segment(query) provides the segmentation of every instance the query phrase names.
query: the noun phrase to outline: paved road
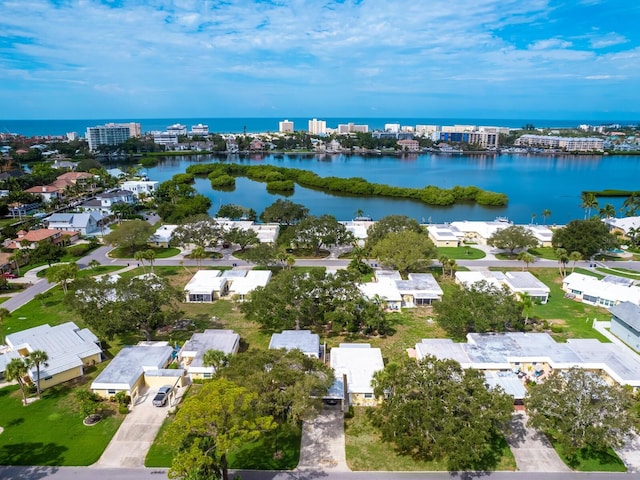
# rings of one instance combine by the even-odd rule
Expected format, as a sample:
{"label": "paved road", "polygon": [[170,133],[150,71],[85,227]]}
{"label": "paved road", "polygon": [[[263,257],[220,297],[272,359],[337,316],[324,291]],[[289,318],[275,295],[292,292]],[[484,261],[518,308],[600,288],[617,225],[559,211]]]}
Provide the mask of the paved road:
{"label": "paved road", "polygon": [[[518,472],[495,472],[491,473],[483,472],[464,473],[430,472],[346,472],[326,471],[317,469],[278,472],[250,471],[235,471],[229,478],[234,478],[234,474],[240,476],[244,480],[398,480],[471,480],[477,478],[487,478],[493,480],[538,480],[542,478],[546,480],[615,480],[640,478],[636,475],[616,473],[582,473],[578,472],[560,473],[545,473],[543,478],[540,473]],[[163,479],[167,478],[165,469],[97,469],[82,467],[4,467],[0,466],[0,478],[4,480],[37,480],[46,478],[53,480],[114,480]]]}

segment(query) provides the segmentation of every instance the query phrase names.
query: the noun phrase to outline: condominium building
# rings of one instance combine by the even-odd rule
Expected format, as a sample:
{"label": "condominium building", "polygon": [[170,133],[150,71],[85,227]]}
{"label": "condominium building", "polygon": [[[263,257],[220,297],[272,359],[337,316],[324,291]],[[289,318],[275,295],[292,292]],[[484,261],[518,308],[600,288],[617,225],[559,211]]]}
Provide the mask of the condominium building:
{"label": "condominium building", "polygon": [[314,119],[308,121],[308,132],[313,135],[322,135],[326,134],[326,121]]}
{"label": "condominium building", "polygon": [[86,131],[86,139],[89,145],[89,150],[96,151],[100,145],[119,145],[123,143],[132,136],[129,123],[125,125],[121,124],[110,123],[102,126],[88,127]]}
{"label": "condominium building", "polygon": [[208,125],[199,124],[197,125],[193,125],[191,128],[191,132],[189,132],[193,135],[208,135],[209,133],[209,129]]}
{"label": "condominium building", "polygon": [[169,132],[167,131],[163,132],[157,131],[152,132],[154,143],[161,145],[171,146],[178,144],[178,134],[174,132]]}
{"label": "condominium building", "polygon": [[345,124],[339,124],[337,134],[359,133],[368,133],[368,125],[357,125],[352,122]]}
{"label": "condominium building", "polygon": [[187,129],[185,125],[179,124],[174,124],[172,125],[167,127],[166,130],[167,133],[172,133],[178,135],[186,135],[187,133]]}
{"label": "condominium building", "polygon": [[398,123],[388,123],[390,124],[385,124],[384,129],[384,131],[389,132],[398,133],[400,130],[400,124]]}
{"label": "condominium building", "polygon": [[[286,119],[284,121],[280,121],[279,124],[279,132],[282,133],[292,133],[294,130],[294,122],[293,122]],[[326,129],[326,124],[325,127]]]}
{"label": "condominium building", "polygon": [[525,146],[554,149],[560,149],[568,151],[579,152],[600,151],[604,150],[604,140],[600,138],[588,137],[567,137],[540,135],[524,134],[515,141],[515,146]]}

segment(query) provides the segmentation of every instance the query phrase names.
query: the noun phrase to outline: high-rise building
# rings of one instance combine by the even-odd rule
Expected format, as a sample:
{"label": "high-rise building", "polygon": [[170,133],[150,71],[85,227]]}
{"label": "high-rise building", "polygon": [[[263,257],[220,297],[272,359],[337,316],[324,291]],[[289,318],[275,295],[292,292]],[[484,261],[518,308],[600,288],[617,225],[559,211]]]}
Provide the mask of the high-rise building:
{"label": "high-rise building", "polygon": [[400,131],[400,127],[401,127],[399,123],[388,123],[390,124],[385,124],[384,129],[387,132],[397,133]]}
{"label": "high-rise building", "polygon": [[326,121],[314,119],[308,121],[308,133],[315,135],[326,135]]}
{"label": "high-rise building", "polygon": [[292,133],[294,130],[294,122],[293,122],[286,119],[284,121],[280,121],[279,124],[279,132],[284,133]]}
{"label": "high-rise building", "polygon": [[208,135],[209,133],[209,129],[208,125],[204,125],[200,123],[197,125],[192,125],[190,134],[195,135]]}
{"label": "high-rise building", "polygon": [[167,133],[173,133],[177,135],[186,135],[187,133],[187,127],[184,125],[178,124],[174,124],[172,125],[167,127],[166,130]]}
{"label": "high-rise building", "polygon": [[96,151],[100,145],[119,145],[123,143],[128,139],[131,138],[131,133],[130,124],[119,124],[109,123],[102,126],[88,127],[86,131],[86,139],[89,145],[89,150]]}
{"label": "high-rise building", "polygon": [[347,124],[339,124],[337,133],[341,134],[356,133],[368,133],[368,125],[357,125],[351,122]]}

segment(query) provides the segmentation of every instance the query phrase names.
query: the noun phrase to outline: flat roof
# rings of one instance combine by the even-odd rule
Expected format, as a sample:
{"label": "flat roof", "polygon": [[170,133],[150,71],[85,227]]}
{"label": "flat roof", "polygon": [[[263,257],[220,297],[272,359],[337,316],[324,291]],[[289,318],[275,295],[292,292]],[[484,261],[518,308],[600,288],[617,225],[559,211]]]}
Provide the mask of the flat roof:
{"label": "flat roof", "polygon": [[143,373],[148,370],[158,370],[162,369],[172,356],[173,348],[164,342],[149,342],[143,345],[126,346],[121,349],[116,356],[98,376],[91,385],[91,388],[95,390],[101,390],[113,388],[122,389],[129,389],[135,384]]}
{"label": "flat roof", "polygon": [[337,379],[341,379],[344,373],[347,377],[348,389],[350,393],[373,393],[373,388],[371,384],[374,372],[384,369],[384,364],[380,348],[371,348],[369,344],[340,344],[340,347],[335,347],[330,350],[330,365],[334,370]]}
{"label": "flat roof", "polygon": [[236,353],[238,349],[240,340],[240,335],[231,330],[217,329],[208,329],[201,333],[194,333],[190,339],[183,345],[181,352],[196,352],[195,356],[191,362],[190,367],[203,367],[203,356],[206,351],[211,350],[217,350],[229,355]]}
{"label": "flat roof", "polygon": [[631,302],[622,302],[610,308],[610,312],[617,318],[624,323],[635,330],[640,332],[640,306],[637,305]]}
{"label": "flat roof", "polygon": [[315,334],[308,330],[285,330],[280,333],[274,333],[271,337],[269,349],[278,349],[283,348],[287,350],[299,349],[301,351],[306,354],[312,354],[317,357],[319,356],[320,339],[319,335]]}
{"label": "flat roof", "polygon": [[185,286],[184,291],[195,294],[209,294],[213,291],[220,291],[226,282],[226,279],[220,276],[221,272],[220,270],[198,270]]}

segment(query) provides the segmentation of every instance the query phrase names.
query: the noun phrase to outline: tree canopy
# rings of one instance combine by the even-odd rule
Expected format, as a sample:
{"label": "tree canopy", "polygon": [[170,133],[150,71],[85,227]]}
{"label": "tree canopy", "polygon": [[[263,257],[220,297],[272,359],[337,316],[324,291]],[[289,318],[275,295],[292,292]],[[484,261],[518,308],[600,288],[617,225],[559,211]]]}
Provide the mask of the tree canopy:
{"label": "tree canopy", "polygon": [[175,245],[185,246],[191,244],[204,248],[211,248],[217,246],[223,232],[221,225],[217,221],[206,214],[199,214],[187,218],[173,231],[171,239],[171,243]]}
{"label": "tree canopy", "polygon": [[441,301],[434,303],[434,310],[437,315],[437,323],[455,338],[464,338],[467,333],[472,332],[485,333],[483,332],[520,331],[524,330],[524,323],[522,319],[522,306],[518,301],[506,288],[500,290],[484,281],[473,283],[467,288],[454,284]]}
{"label": "tree canopy", "polygon": [[394,268],[405,274],[410,270],[415,269],[419,266],[423,266],[430,262],[436,255],[436,249],[434,244],[424,233],[420,233],[410,230],[389,233],[375,244],[371,251],[371,255],[376,258],[382,264],[389,267]]}
{"label": "tree canopy", "polygon": [[303,219],[295,228],[295,232],[293,238],[293,243],[299,248],[309,248],[313,250],[315,256],[319,256],[321,247],[327,247],[352,244],[354,240],[353,234],[347,230],[345,226],[339,222],[331,215],[323,215],[318,217],[310,216]]}
{"label": "tree canopy", "polygon": [[555,371],[544,381],[531,386],[525,402],[529,416],[529,425],[543,431],[557,440],[569,456],[575,455],[579,449],[590,449],[595,452],[602,452],[610,448],[618,448],[624,445],[630,433],[634,430],[635,418],[631,411],[632,400],[630,391],[616,384],[609,384],[597,373],[575,368],[565,371]]}
{"label": "tree canopy", "polygon": [[559,228],[554,231],[552,242],[553,248],[562,248],[569,252],[578,252],[582,254],[583,258],[589,258],[601,251],[605,251],[615,247],[617,243],[615,236],[610,233],[607,226],[598,218],[590,218],[586,220],[572,220],[563,228]]}
{"label": "tree canopy", "polygon": [[508,250],[510,255],[513,256],[516,249],[525,249],[532,248],[538,245],[538,241],[531,231],[520,225],[513,225],[506,228],[496,231],[487,241],[488,244],[502,250]]}
{"label": "tree canopy", "polygon": [[408,230],[418,233],[425,233],[424,231],[416,220],[403,215],[390,215],[382,218],[371,226],[368,230],[366,243],[365,247],[369,250],[371,250],[375,244],[381,240],[390,233],[393,233]]}
{"label": "tree canopy", "polygon": [[419,362],[408,359],[399,364],[393,363],[374,375],[373,383],[375,395],[383,398],[381,405],[372,412],[373,423],[379,428],[384,441],[392,443],[398,453],[422,460],[445,460],[449,470],[488,470],[496,467],[499,459],[504,429],[510,420],[513,409],[513,398],[498,389],[488,389],[483,373],[474,369],[462,369],[458,363],[452,360],[440,360],[430,356]]}
{"label": "tree canopy", "polygon": [[111,339],[114,335],[130,332],[143,334],[146,340],[151,340],[152,331],[177,319],[179,315],[177,303],[181,296],[167,281],[153,274],[149,274],[141,278],[121,278],[115,282],[108,279],[96,279],[88,277],[75,282],[75,291],[69,300],[73,309],[78,313],[86,324],[104,338]]}
{"label": "tree canopy", "polygon": [[308,215],[309,211],[304,205],[298,204],[288,200],[277,199],[274,203],[269,206],[261,213],[260,218],[263,222],[271,222],[289,225],[293,225],[297,223]]}
{"label": "tree canopy", "polygon": [[146,248],[151,236],[155,231],[155,227],[144,220],[136,219],[121,223],[118,227],[112,230],[109,234],[105,236],[105,242],[112,245],[132,253],[139,249]]}
{"label": "tree canopy", "polygon": [[249,319],[258,322],[266,329],[272,331],[288,329],[311,327],[341,331],[372,333],[385,333],[388,327],[385,316],[377,304],[365,298],[356,285],[356,277],[345,270],[340,270],[334,275],[327,275],[321,270],[313,270],[309,272],[283,271],[276,276],[264,287],[258,287],[250,295],[250,299],[242,303],[241,309]]}

